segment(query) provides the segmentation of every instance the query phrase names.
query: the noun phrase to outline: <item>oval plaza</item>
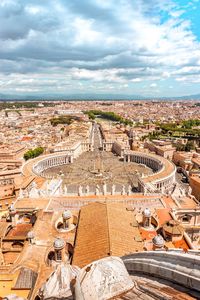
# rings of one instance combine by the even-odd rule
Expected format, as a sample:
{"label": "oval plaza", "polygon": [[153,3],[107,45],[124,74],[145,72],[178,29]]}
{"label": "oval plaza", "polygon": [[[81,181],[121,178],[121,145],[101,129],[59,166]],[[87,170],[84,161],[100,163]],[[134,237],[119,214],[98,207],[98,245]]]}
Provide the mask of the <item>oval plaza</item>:
{"label": "oval plaza", "polygon": [[26,176],[31,174],[49,179],[58,179],[62,180],[65,194],[76,194],[83,195],[92,194],[96,195],[101,194],[119,194],[124,195],[133,193],[135,191],[145,193],[154,193],[168,190],[172,185],[175,180],[175,175],[176,169],[174,164],[167,159],[154,154],[133,151],[125,147],[117,141],[113,141],[109,143],[105,141],[102,137],[100,129],[97,124],[93,124],[91,131],[91,138],[89,142],[81,141],[77,142],[69,148],[56,149],[59,151],[50,154],[44,155],[31,161],[26,163],[23,167],[23,172]]}

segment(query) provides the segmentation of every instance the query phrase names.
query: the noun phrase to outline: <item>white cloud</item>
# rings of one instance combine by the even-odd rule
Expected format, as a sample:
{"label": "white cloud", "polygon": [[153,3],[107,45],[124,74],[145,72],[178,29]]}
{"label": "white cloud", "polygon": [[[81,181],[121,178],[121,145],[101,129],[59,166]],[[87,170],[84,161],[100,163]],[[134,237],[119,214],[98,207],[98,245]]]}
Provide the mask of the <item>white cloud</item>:
{"label": "white cloud", "polygon": [[79,45],[87,43],[91,43],[98,42],[99,39],[101,39],[102,35],[101,33],[97,31],[92,29],[94,20],[91,19],[87,20],[86,20],[79,17],[74,19],[73,28],[74,26],[75,30],[74,45]]}
{"label": "white cloud", "polygon": [[176,11],[171,11],[170,14],[172,17],[177,18],[181,16],[181,15],[185,13],[185,10],[178,10]]}
{"label": "white cloud", "polygon": [[125,80],[118,75],[118,70],[116,69],[110,69],[98,70],[94,70],[80,69],[74,68],[68,71],[70,73],[72,78],[74,79],[85,80],[89,80],[97,82],[106,82],[104,81],[113,82],[124,82]]}
{"label": "white cloud", "polygon": [[132,81],[130,82],[141,82],[143,80],[140,78],[135,78],[130,80]]}
{"label": "white cloud", "polygon": [[45,12],[45,8],[41,6],[31,5],[27,5],[25,8],[25,12],[26,10],[29,14],[33,15]]}
{"label": "white cloud", "polygon": [[[118,86],[126,91],[132,86],[136,87],[146,80],[150,92],[152,87],[158,87],[162,79],[162,87],[165,83],[168,91],[169,81],[174,80],[179,83],[187,81],[193,83],[199,82],[200,44],[191,29],[191,21],[184,19],[185,8],[177,4],[175,0],[139,0],[135,1],[125,0],[118,0],[117,5],[115,0],[93,0],[54,1],[22,0],[9,1],[1,0],[0,5],[0,37],[1,47],[0,51],[1,79],[6,84],[1,86],[0,91],[4,91],[6,85],[11,90],[17,87],[19,92],[22,86],[32,89],[33,85],[40,90],[51,91],[54,84],[60,90],[65,89],[66,85],[87,91],[88,85],[103,88],[103,86],[113,90]],[[160,20],[161,12],[166,14],[166,19]],[[159,83],[150,83],[157,80]],[[9,74],[15,74],[14,78]]]}

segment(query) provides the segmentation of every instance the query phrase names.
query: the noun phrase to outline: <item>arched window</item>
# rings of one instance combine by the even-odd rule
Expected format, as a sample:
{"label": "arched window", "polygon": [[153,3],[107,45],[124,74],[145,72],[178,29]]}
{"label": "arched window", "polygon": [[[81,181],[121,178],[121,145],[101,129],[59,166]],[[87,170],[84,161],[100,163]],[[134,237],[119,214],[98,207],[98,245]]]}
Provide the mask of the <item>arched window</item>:
{"label": "arched window", "polygon": [[186,213],[183,217],[182,215],[182,222],[185,223],[190,223],[192,216],[187,214]]}

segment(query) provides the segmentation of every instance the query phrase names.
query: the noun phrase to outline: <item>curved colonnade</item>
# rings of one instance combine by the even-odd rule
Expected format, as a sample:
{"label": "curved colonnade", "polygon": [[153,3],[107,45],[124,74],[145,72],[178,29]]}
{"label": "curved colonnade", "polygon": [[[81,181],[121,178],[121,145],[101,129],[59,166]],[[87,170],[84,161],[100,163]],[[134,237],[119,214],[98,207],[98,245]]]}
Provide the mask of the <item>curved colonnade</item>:
{"label": "curved colonnade", "polygon": [[39,161],[35,164],[33,165],[32,169],[33,173],[34,173],[39,176],[45,177],[49,176],[46,174],[44,176],[43,172],[48,169],[52,167],[54,167],[68,164],[73,162],[73,156],[72,156],[68,154],[60,154],[54,155],[56,154],[49,156]]}
{"label": "curved colonnade", "polygon": [[186,287],[200,292],[200,256],[192,254],[181,253],[180,251],[175,252],[157,251],[149,251],[147,252],[143,252],[131,254],[123,257],[122,258],[125,264],[129,274],[136,274],[137,272],[161,278],[177,283]]}
{"label": "curved colonnade", "polygon": [[141,152],[137,152],[135,151],[124,155],[124,161],[127,162],[134,162],[139,164],[143,164],[150,168],[155,172],[156,172],[160,171],[163,167],[163,165],[159,157],[152,156],[151,154],[145,154]]}
{"label": "curved colonnade", "polygon": [[[175,174],[176,170],[175,165],[166,159],[162,157],[151,154],[142,153],[140,152],[132,151],[129,153],[124,153],[124,162],[134,162],[139,164],[143,164],[152,169],[154,173],[145,177],[146,176],[139,177],[139,190],[142,192],[157,192],[170,187],[175,180]],[[28,162],[23,166],[22,171],[24,175],[30,175],[31,173],[41,177],[50,178],[47,174],[43,173],[49,168],[68,164],[73,162],[73,155],[70,155],[69,152],[64,152],[62,153],[57,153],[46,155],[41,156]]]}
{"label": "curved colonnade", "polygon": [[32,174],[35,175],[43,177],[48,178],[46,174],[44,176],[43,172],[48,169],[52,167],[54,167],[64,165],[71,163],[73,163],[74,157],[74,156],[69,154],[69,152],[64,152],[60,153],[56,153],[45,155],[40,156],[36,158],[30,160],[25,163],[22,167],[22,171],[23,175],[27,176]]}
{"label": "curved colonnade", "polygon": [[140,152],[135,151],[131,151],[131,152],[127,154],[126,152],[124,155],[124,161],[127,162],[134,162],[139,164],[143,164],[152,169],[154,172],[152,175],[144,176],[139,179],[139,187],[140,191],[145,192],[151,191],[150,192],[160,191],[163,189],[167,189],[171,187],[175,180],[176,167],[173,163],[163,157],[148,153],[148,154]]}

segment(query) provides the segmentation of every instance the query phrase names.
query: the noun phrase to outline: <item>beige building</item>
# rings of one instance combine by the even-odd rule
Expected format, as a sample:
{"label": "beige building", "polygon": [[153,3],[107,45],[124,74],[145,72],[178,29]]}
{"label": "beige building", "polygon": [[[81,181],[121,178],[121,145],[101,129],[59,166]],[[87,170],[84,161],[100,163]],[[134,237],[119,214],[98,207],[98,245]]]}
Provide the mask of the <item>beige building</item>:
{"label": "beige building", "polygon": [[21,145],[6,145],[4,144],[0,146],[0,160],[6,160],[12,159],[14,160],[18,158],[23,157],[24,152],[26,151],[26,147]]}
{"label": "beige building", "polygon": [[192,193],[196,198],[196,199],[200,201],[200,178],[199,174],[193,174],[190,176],[190,180],[189,180],[191,188],[192,188]]}
{"label": "beige building", "polygon": [[173,157],[173,161],[176,165],[180,167],[186,171],[188,171],[195,172],[195,173],[199,172],[200,168],[200,156],[198,153],[194,152],[174,152]]}
{"label": "beige building", "polygon": [[175,151],[175,148],[172,146],[171,142],[156,140],[151,141],[153,142],[147,141],[149,142],[145,142],[145,148],[148,148],[151,152],[155,152],[156,154],[161,156],[165,158],[172,159],[173,155]]}
{"label": "beige building", "polygon": [[174,152],[173,157],[173,162],[178,166],[182,168],[187,171],[190,171],[192,169],[193,165],[192,161],[193,153],[189,152]]}
{"label": "beige building", "polygon": [[0,172],[0,197],[3,198],[11,196],[14,194],[15,186],[15,181],[14,181],[16,177],[18,177],[21,173],[22,172],[18,169],[13,169],[15,170],[8,170]]}

